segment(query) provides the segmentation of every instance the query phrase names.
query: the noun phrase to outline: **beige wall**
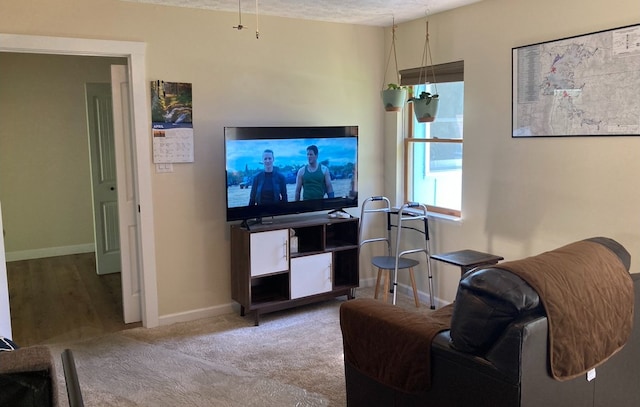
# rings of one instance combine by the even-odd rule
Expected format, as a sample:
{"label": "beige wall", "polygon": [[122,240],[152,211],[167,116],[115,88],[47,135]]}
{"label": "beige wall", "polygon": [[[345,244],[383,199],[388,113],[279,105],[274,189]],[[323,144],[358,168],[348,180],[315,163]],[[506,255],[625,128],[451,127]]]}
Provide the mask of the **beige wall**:
{"label": "beige wall", "polygon": [[332,125],[355,124],[360,126],[360,192],[365,195],[380,193],[383,171],[380,144],[383,123],[378,92],[382,83],[383,29],[379,28],[266,17],[260,17],[260,39],[256,41],[254,32],[232,30],[237,23],[237,14],[104,0],[46,2],[28,1],[4,5],[0,18],[0,30],[5,33],[141,41],[147,44],[147,79],[193,83],[195,163],[191,164],[175,164],[173,173],[153,175],[153,186],[159,314],[163,316],[230,304],[229,255],[229,227],[225,220],[223,126],[238,125]]}
{"label": "beige wall", "polygon": [[[640,14],[637,0],[548,0],[534,1],[486,0],[476,4],[430,17],[429,26],[432,54],[435,63],[465,60],[465,101],[462,209],[464,219],[459,223],[435,222],[434,251],[438,252],[469,248],[489,251],[513,260],[558,247],[576,240],[600,235],[615,238],[632,253],[632,272],[639,272],[637,259],[640,254],[640,192],[636,175],[640,173],[640,137],[604,137],[511,139],[511,49],[515,47],[638,23]],[[398,58],[401,69],[419,66],[424,45],[424,19],[400,25],[397,31]],[[458,269],[435,262],[439,296],[452,300],[455,295]],[[385,157],[386,173],[396,165],[387,150]]]}
{"label": "beige wall", "polygon": [[43,249],[90,247],[94,242],[89,152],[85,100],[85,84],[91,82],[110,82],[110,63],[127,63],[123,59],[11,53],[0,53],[0,121],[3,125],[0,131],[0,198],[3,202],[6,236],[4,245],[10,259],[15,254],[41,253]]}
{"label": "beige wall", "polygon": [[[232,30],[237,14],[99,0],[26,1],[5,4],[0,19],[1,31],[8,33],[144,41],[147,45],[147,78],[193,83],[195,163],[175,165],[175,173],[153,175],[159,306],[160,316],[228,304],[230,300],[228,227],[224,218],[222,128],[226,125],[249,125],[356,124],[360,126],[359,189],[362,196],[384,193],[395,197],[399,171],[396,115],[383,112],[378,97],[387,54],[382,47],[389,34],[378,28],[263,17],[260,24],[261,39],[256,41],[252,32]],[[640,192],[635,188],[640,138],[540,139],[513,140],[510,136],[511,70],[511,47],[639,22],[637,0],[586,0],[542,1],[485,0],[477,4],[431,17],[432,52],[436,63],[464,59],[466,84],[463,211],[465,217],[461,223],[433,221],[435,252],[467,248],[492,251],[513,260],[579,239],[596,235],[612,236],[628,247],[634,257],[638,255]],[[400,25],[398,32],[398,58],[401,69],[420,65],[424,36],[424,20]],[[458,272],[438,264],[436,272],[437,296],[452,301]],[[420,279],[420,289],[426,291],[426,280]]]}

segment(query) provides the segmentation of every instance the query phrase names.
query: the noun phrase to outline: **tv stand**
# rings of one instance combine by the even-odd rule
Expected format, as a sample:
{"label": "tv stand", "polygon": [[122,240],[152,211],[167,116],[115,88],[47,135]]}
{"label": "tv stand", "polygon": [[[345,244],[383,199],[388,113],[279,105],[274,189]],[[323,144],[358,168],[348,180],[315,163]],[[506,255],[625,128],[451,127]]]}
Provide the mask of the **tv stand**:
{"label": "tv stand", "polygon": [[[231,226],[231,279],[232,299],[240,304],[240,315],[244,316],[246,312],[255,312],[255,326],[259,325],[259,315],[298,306],[326,300],[345,295],[349,299],[354,298],[354,290],[359,286],[358,233],[359,219],[354,217],[348,219],[336,218],[328,218],[324,215],[279,219],[273,224],[257,224],[249,228],[243,224]],[[297,250],[290,245],[291,236],[295,236],[298,241]]]}

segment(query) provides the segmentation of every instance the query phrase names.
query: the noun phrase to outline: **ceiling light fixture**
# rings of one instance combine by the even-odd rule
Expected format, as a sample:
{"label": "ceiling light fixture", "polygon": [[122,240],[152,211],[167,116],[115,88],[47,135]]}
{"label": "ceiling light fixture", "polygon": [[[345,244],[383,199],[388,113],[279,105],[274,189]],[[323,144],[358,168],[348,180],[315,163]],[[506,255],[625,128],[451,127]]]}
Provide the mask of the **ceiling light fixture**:
{"label": "ceiling light fixture", "polygon": [[[239,31],[249,27],[242,24],[242,15],[241,4],[241,0],[238,0],[238,16],[239,20],[238,25],[232,27],[235,29]],[[258,0],[255,1],[256,7],[256,29],[255,36],[256,34],[256,39],[259,39],[259,35],[258,20]]]}
{"label": "ceiling light fixture", "polygon": [[245,27],[242,23],[242,15],[241,6],[241,2],[242,1],[238,0],[238,9],[239,21],[238,25],[233,27],[233,28],[238,30],[239,31],[245,28]]}

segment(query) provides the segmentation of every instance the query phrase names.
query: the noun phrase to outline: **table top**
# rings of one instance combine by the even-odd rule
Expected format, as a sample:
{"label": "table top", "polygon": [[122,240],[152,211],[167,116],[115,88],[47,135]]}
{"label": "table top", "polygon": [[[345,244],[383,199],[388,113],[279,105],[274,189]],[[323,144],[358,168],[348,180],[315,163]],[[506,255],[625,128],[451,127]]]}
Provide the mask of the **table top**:
{"label": "table top", "polygon": [[462,267],[466,267],[484,264],[495,264],[504,259],[503,257],[483,252],[468,249],[431,255],[431,258],[451,264],[457,265]]}

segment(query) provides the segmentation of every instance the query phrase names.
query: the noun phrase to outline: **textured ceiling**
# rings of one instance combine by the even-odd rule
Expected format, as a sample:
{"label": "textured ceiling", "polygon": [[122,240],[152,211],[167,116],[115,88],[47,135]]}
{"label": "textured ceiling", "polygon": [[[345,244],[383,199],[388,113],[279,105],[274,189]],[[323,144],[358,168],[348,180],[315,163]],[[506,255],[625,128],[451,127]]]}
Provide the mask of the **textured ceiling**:
{"label": "textured ceiling", "polygon": [[[267,15],[303,19],[343,23],[379,26],[391,26],[393,21],[399,23],[424,17],[436,13],[481,1],[482,0],[424,0],[420,1],[412,0],[257,0],[258,15]],[[221,11],[238,12],[239,8],[238,0],[123,0],[134,2],[215,10]],[[256,0],[240,0],[241,13],[254,16],[256,12]]]}

